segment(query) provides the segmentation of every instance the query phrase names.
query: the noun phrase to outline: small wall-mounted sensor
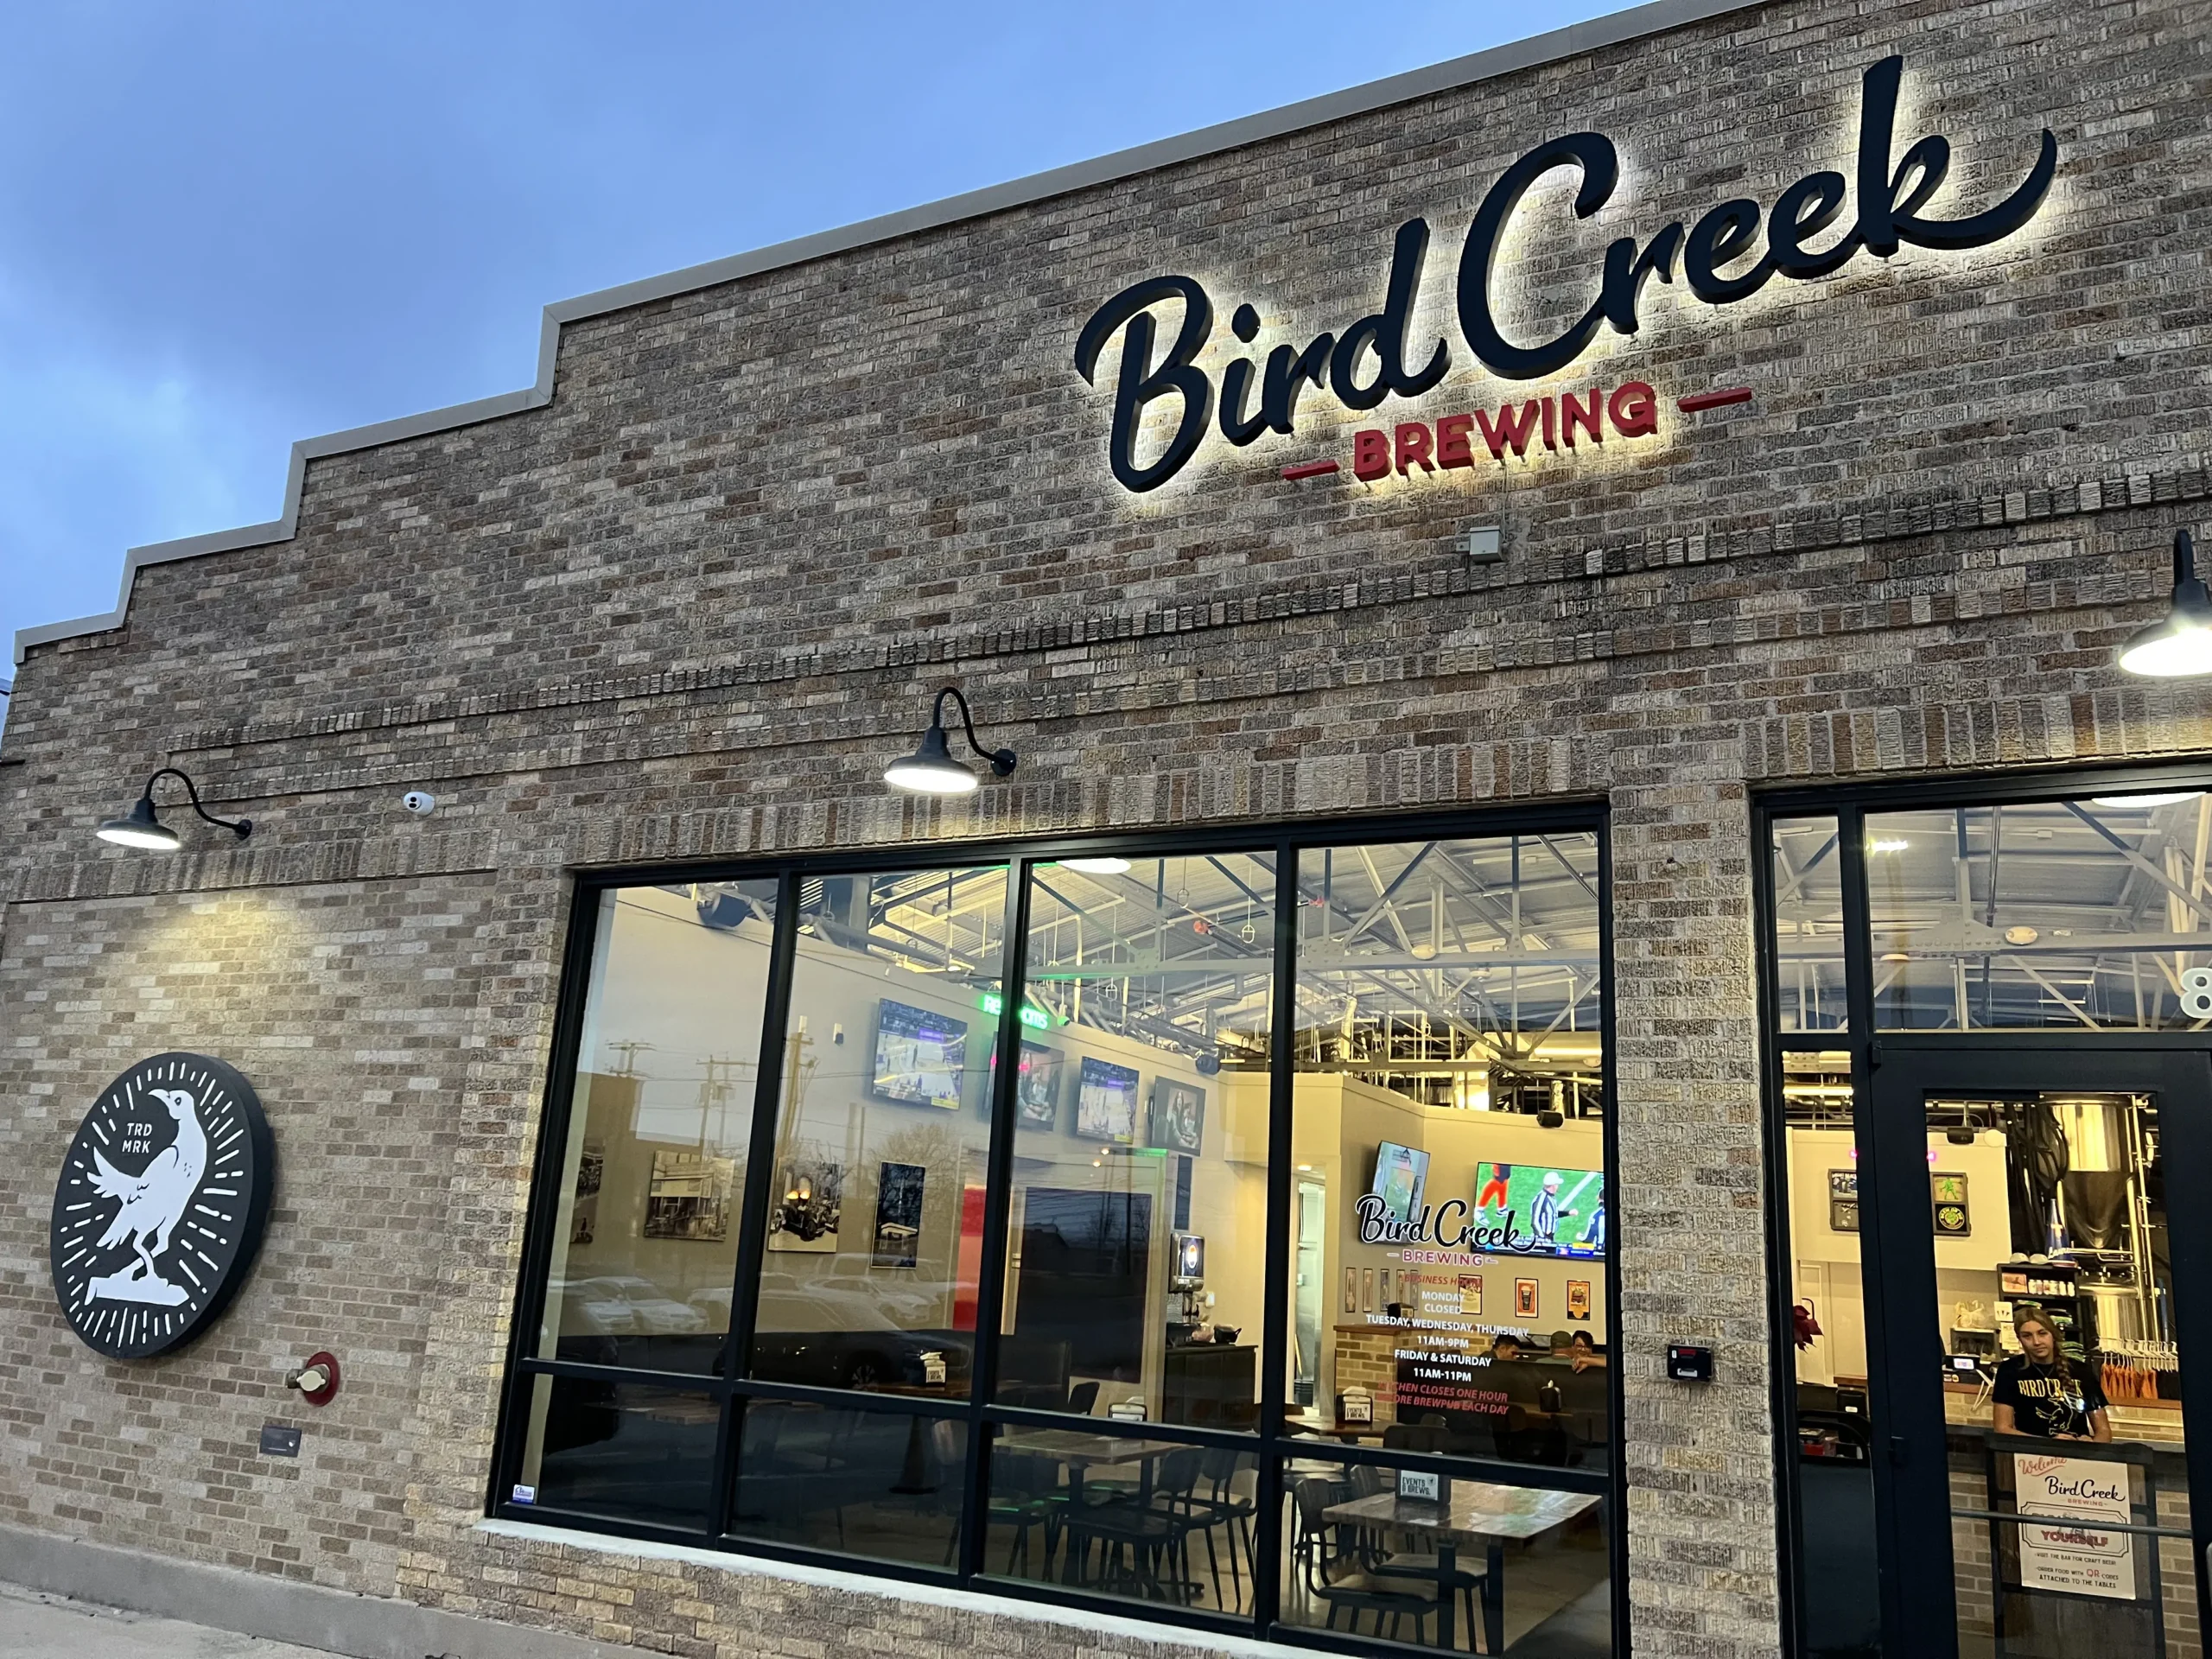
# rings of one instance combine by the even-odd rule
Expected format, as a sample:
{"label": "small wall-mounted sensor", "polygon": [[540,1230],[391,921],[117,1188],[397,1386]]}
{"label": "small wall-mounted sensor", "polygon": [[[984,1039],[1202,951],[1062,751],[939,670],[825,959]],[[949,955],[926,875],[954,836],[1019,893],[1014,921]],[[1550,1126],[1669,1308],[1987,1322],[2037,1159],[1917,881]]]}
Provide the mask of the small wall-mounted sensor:
{"label": "small wall-mounted sensor", "polygon": [[437,805],[436,798],[429,792],[417,790],[406,792],[403,797],[402,804],[409,813],[420,817],[426,817],[434,812]]}
{"label": "small wall-mounted sensor", "polygon": [[1452,544],[1471,563],[1490,563],[1502,562],[1503,556],[1501,526],[1493,524],[1468,526]]}
{"label": "small wall-mounted sensor", "polygon": [[842,1023],[833,1024],[832,1035],[832,1046],[842,1046],[845,1039],[845,1032]]}
{"label": "small wall-mounted sensor", "polygon": [[1693,1382],[1711,1382],[1713,1377],[1713,1353],[1709,1347],[1671,1344],[1668,1348],[1667,1375],[1673,1380]]}

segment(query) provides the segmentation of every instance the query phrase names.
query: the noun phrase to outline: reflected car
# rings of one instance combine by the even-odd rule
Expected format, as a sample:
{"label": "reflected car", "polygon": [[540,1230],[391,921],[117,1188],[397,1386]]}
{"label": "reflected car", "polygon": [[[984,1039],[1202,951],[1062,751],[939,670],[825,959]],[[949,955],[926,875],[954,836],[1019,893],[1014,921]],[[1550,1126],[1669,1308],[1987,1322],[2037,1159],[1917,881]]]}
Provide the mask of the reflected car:
{"label": "reflected car", "polygon": [[874,1299],[837,1293],[826,1287],[801,1293],[764,1291],[758,1330],[753,1343],[752,1375],[762,1380],[861,1389],[888,1384],[948,1389],[952,1393],[963,1392],[970,1359],[972,1338],[969,1334],[940,1329],[906,1329],[887,1318]]}
{"label": "reflected car", "polygon": [[696,1335],[709,1329],[706,1319],[698,1310],[670,1298],[651,1281],[637,1275],[603,1275],[572,1281],[554,1281],[549,1287],[549,1301],[558,1300],[563,1333],[619,1336]]}

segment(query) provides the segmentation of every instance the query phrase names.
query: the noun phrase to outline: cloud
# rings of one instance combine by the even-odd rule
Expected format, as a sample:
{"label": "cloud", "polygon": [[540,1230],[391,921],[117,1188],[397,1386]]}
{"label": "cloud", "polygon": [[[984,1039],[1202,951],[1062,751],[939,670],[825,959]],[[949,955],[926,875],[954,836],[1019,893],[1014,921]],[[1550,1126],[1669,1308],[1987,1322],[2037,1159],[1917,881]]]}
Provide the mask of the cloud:
{"label": "cloud", "polygon": [[230,396],[216,379],[159,351],[107,334],[45,301],[0,283],[0,639],[19,628],[107,610],[112,607],[127,547],[276,515],[279,511],[290,423],[285,413]]}

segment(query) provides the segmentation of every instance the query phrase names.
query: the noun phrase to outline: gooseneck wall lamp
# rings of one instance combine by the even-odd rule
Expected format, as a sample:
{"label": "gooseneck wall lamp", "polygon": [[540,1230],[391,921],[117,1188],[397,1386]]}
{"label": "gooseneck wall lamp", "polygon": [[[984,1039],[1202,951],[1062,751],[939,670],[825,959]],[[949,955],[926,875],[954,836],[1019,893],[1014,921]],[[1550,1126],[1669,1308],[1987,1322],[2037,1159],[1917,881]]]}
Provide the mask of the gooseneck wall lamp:
{"label": "gooseneck wall lamp", "polygon": [[883,772],[884,780],[897,789],[942,795],[974,791],[982,781],[975,770],[950,757],[943,712],[947,698],[957,704],[969,747],[979,757],[988,761],[994,776],[1003,779],[1014,770],[1018,760],[1013,749],[986,750],[976,735],[968,704],[959,689],[948,686],[937,693],[931,723],[914,753],[893,761]]}
{"label": "gooseneck wall lamp", "polygon": [[172,767],[162,767],[151,773],[137,802],[126,816],[102,822],[95,831],[100,839],[119,845],[149,850],[175,851],[181,844],[177,834],[160,822],[153,798],[154,785],[165,776],[175,778],[184,785],[193,810],[205,823],[232,830],[240,841],[251,835],[251,820],[223,820],[207,812],[200,802],[194,783],[185,772]]}
{"label": "gooseneck wall lamp", "polygon": [[2212,597],[2195,570],[2192,536],[2186,529],[2175,532],[2173,552],[2173,591],[2168,617],[2135,633],[2119,652],[2118,665],[2127,672],[2148,677],[2182,677],[2212,673]]}

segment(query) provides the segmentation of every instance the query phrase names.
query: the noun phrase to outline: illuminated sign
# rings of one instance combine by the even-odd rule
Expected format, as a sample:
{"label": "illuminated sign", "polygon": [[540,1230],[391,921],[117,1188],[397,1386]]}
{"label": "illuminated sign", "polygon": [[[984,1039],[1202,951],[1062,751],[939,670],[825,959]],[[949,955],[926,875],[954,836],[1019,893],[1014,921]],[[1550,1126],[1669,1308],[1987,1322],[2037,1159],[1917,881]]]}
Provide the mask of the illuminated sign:
{"label": "illuminated sign", "polygon": [[[1051,1016],[1044,1010],[1025,1001],[1017,1009],[1017,1018],[1021,1024],[1039,1029],[1049,1029],[1052,1023]],[[1002,998],[997,992],[985,992],[979,999],[979,1006],[983,1012],[996,1017],[1001,1013],[1004,1006]]]}
{"label": "illuminated sign", "polygon": [[[1677,270],[1697,299],[1718,308],[1750,297],[1777,276],[1807,282],[1831,276],[1862,251],[1886,259],[1904,245],[1954,251],[1994,244],[2026,225],[2044,200],[2056,169],[2056,139],[2047,128],[2027,176],[1999,203],[1962,218],[1934,218],[1920,211],[1948,175],[1951,143],[1938,133],[1918,137],[1893,164],[1895,115],[1903,60],[1893,54],[1865,72],[1854,182],[1836,170],[1812,171],[1783,190],[1770,208],[1747,197],[1721,201],[1688,226],[1671,221],[1642,244],[1630,235],[1610,243],[1582,315],[1550,340],[1527,345],[1507,339],[1492,309],[1499,242],[1532,185],[1555,168],[1579,173],[1573,213],[1586,219],[1610,200],[1619,177],[1618,151],[1605,135],[1586,131],[1548,140],[1507,168],[1477,208],[1462,247],[1455,288],[1458,327],[1475,360],[1501,378],[1521,381],[1552,374],[1575,361],[1604,328],[1635,336],[1643,289],[1652,276],[1673,284]],[[1132,284],[1099,307],[1080,332],[1073,358],[1077,372],[1094,385],[1108,344],[1121,336],[1108,457],[1116,479],[1130,493],[1150,492],[1176,476],[1215,423],[1230,444],[1244,448],[1267,434],[1293,435],[1302,395],[1324,391],[1347,410],[1370,410],[1388,397],[1415,398],[1438,385],[1452,364],[1447,340],[1417,345],[1408,339],[1431,234],[1427,220],[1414,218],[1398,228],[1382,309],[1334,332],[1230,360],[1221,372],[1219,391],[1196,360],[1212,336],[1215,307],[1203,285],[1187,275],[1156,275]],[[1151,460],[1139,460],[1139,431],[1155,403],[1173,417],[1172,432]],[[1249,346],[1261,333],[1259,311],[1248,302],[1231,313],[1230,333]],[[1159,354],[1157,307],[1179,305],[1182,315],[1172,343]],[[1856,204],[1851,226],[1824,248],[1807,245],[1836,224],[1848,200]],[[1539,419],[1562,418],[1567,397],[1540,402]],[[1632,433],[1612,405],[1625,386],[1607,400],[1606,415],[1624,436]]]}

